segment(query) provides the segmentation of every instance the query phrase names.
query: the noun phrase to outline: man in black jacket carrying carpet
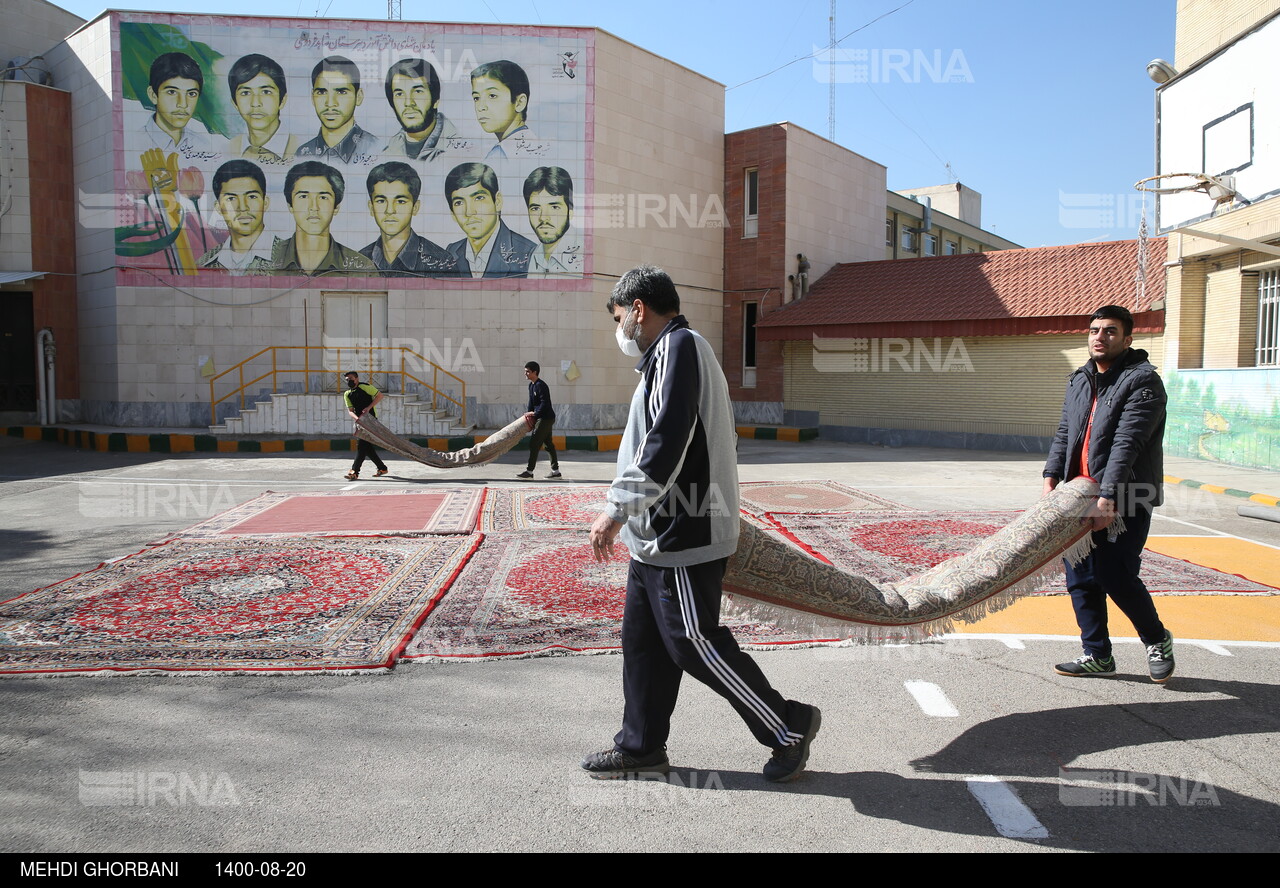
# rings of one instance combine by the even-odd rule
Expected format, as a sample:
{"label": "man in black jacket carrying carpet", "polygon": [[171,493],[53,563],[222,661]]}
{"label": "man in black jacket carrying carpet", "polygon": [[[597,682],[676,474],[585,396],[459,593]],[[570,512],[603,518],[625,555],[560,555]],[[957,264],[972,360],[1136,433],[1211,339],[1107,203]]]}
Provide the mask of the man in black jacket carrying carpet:
{"label": "man in black jacket carrying carpet", "polygon": [[[1084,475],[1099,481],[1099,498],[1085,520],[1092,528],[1094,549],[1076,566],[1066,561],[1067,582],[1081,635],[1084,654],[1074,661],[1057,665],[1054,670],[1062,675],[1086,677],[1115,675],[1115,665],[1107,623],[1107,596],[1131,620],[1147,650],[1149,674],[1156,683],[1165,683],[1174,671],[1172,641],[1139,574],[1141,555],[1150,527],[1153,508],[1163,503],[1163,440],[1167,398],[1162,381],[1149,361],[1147,351],[1132,349],[1133,316],[1126,308],[1110,305],[1098,309],[1091,317],[1088,338],[1090,360],[1070,376],[1061,420],[1043,473],[1045,494],[1062,481]],[[1123,520],[1123,533],[1106,530],[1118,514]]]}

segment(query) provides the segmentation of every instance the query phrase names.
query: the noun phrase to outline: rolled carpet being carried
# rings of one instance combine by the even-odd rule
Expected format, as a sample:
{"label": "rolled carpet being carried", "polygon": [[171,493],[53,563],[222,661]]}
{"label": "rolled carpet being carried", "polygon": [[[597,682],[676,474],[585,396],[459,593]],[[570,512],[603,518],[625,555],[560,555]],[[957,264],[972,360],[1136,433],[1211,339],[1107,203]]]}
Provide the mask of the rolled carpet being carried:
{"label": "rolled carpet being carried", "polygon": [[[914,640],[951,629],[956,622],[972,622],[1010,605],[1017,598],[1034,590],[1041,575],[1055,570],[1061,556],[1077,560],[1088,552],[1093,539],[1081,520],[1097,499],[1098,483],[1084,476],[1061,485],[969,552],[898,582],[877,582],[822,561],[744,517],[738,549],[726,568],[724,613],[749,619],[774,621],[816,637],[850,638],[874,644]],[[523,417],[471,448],[447,454],[422,447],[395,435],[375,418],[366,416],[357,425],[357,436],[383,448],[439,469],[487,463],[513,448],[532,427]],[[1123,532],[1123,524],[1117,518],[1111,532]]]}
{"label": "rolled carpet being carried", "polygon": [[452,452],[443,452],[420,446],[396,435],[374,416],[366,414],[356,422],[356,436],[377,446],[429,466],[437,468],[455,468],[464,466],[479,465],[492,461],[512,449],[532,428],[532,423],[522,417],[472,447]]}
{"label": "rolled carpet being carried", "polygon": [[[1077,562],[1092,548],[1092,536],[1082,520],[1098,497],[1098,483],[1082,476],[1064,483],[968,552],[898,582],[877,582],[851,573],[813,557],[744,518],[738,549],[729,562],[723,585],[727,594],[724,611],[737,617],[772,621],[816,636],[845,637],[875,643],[913,640],[950,630],[956,622],[974,622],[1013,603],[1019,597],[1035,590],[1044,575],[1055,571],[1062,556]],[[1110,532],[1123,532],[1123,522],[1116,518]]]}

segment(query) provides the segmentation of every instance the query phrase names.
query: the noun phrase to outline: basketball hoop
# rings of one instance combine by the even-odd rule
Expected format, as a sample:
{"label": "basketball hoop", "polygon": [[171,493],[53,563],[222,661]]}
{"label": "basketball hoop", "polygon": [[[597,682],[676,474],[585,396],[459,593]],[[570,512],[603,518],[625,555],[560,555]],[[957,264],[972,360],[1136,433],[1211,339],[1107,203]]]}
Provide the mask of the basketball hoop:
{"label": "basketball hoop", "polygon": [[[1237,196],[1234,177],[1218,177],[1200,173],[1168,173],[1145,178],[1135,183],[1134,187],[1140,191],[1162,195],[1199,191],[1204,193],[1219,203],[1231,200]],[[1164,185],[1147,183],[1157,183],[1161,180],[1169,180],[1170,184]]]}

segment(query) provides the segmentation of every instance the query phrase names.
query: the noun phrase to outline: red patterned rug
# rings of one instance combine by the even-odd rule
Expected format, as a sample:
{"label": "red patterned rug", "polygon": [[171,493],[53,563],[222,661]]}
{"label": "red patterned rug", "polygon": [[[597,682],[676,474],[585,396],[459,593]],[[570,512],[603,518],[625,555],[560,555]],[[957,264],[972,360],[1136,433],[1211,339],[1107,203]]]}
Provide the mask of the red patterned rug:
{"label": "red patterned rug", "polygon": [[[620,546],[609,564],[596,564],[584,529],[488,534],[446,596],[436,605],[403,655],[406,660],[543,656],[619,650],[628,556]],[[742,647],[772,647],[816,642],[766,623],[727,620]]]}
{"label": "red patterned rug", "polygon": [[[605,507],[608,485],[542,487],[532,490],[524,488],[491,488],[479,521],[479,529],[484,533],[531,529],[556,529],[589,526]],[[894,502],[834,481],[751,482],[740,485],[741,504],[744,511],[758,516],[770,512],[818,513],[875,509],[895,510],[905,508]]]}
{"label": "red patterned rug", "polygon": [[269,492],[174,535],[172,539],[207,540],[246,537],[265,539],[296,539],[301,537],[417,534],[465,534],[474,530],[485,492],[484,487],[439,489],[426,492],[408,492],[401,490],[286,493]]}
{"label": "red patterned rug", "polygon": [[[817,515],[770,513],[764,518],[800,547],[835,565],[878,582],[895,582],[966,552],[1014,519],[1020,513],[1009,511],[902,511],[893,513],[866,511]],[[1250,580],[1150,551],[1143,552],[1141,576],[1151,592],[1162,594],[1276,594],[1279,590]],[[1035,594],[1065,594],[1065,574],[1060,570],[1044,579],[1042,588]]]}
{"label": "red patterned rug", "polygon": [[609,485],[576,486],[549,486],[530,489],[506,487],[490,488],[479,521],[479,530],[485,533],[530,530],[581,528],[589,527],[605,506]]}
{"label": "red patterned rug", "polygon": [[478,542],[478,537],[435,536],[415,539],[383,538],[280,540],[230,539],[214,542],[175,541],[147,549],[59,583],[0,604],[0,674],[171,672],[347,672],[390,669],[430,605],[443,595]]}
{"label": "red patterned rug", "polygon": [[879,509],[896,510],[905,508],[900,504],[835,481],[821,480],[778,482],[748,482],[740,485],[742,509],[757,516],[770,512],[801,513],[820,513]]}

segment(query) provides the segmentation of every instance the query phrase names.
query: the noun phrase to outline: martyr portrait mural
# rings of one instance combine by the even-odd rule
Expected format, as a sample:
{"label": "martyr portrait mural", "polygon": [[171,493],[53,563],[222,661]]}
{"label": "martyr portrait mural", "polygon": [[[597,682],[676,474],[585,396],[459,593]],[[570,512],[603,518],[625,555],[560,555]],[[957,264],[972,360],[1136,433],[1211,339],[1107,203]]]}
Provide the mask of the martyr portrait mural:
{"label": "martyr portrait mural", "polygon": [[147,16],[140,22],[122,14],[119,24],[121,106],[116,169],[123,200],[116,242],[119,265],[159,275],[199,275],[198,285],[235,277],[238,286],[270,285],[272,277],[396,278],[396,286],[439,288],[466,278],[550,279],[586,282],[590,260],[574,214],[574,194],[590,194],[589,87],[581,65],[566,69],[564,58],[584,59],[591,32],[556,29],[553,36],[497,37],[462,26],[387,22],[299,22],[292,27],[262,19]]}

